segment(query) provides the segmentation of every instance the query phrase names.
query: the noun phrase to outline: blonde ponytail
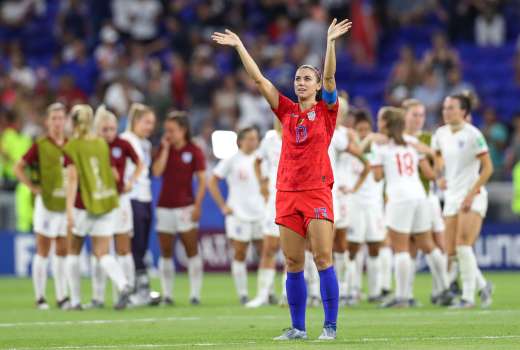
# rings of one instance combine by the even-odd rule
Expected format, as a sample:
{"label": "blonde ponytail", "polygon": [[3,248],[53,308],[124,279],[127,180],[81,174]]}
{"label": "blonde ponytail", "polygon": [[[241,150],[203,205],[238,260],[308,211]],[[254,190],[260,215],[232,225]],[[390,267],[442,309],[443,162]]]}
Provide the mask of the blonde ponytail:
{"label": "blonde ponytail", "polygon": [[79,104],[74,106],[71,110],[71,117],[73,125],[74,132],[74,136],[78,138],[84,138],[88,136],[92,133],[93,119],[93,109],[89,105],[83,104]]}
{"label": "blonde ponytail", "polygon": [[132,103],[129,110],[126,130],[129,131],[133,132],[135,127],[135,123],[140,119],[142,118],[142,116],[148,113],[153,113],[153,110],[149,107],[143,104],[139,103]]}
{"label": "blonde ponytail", "polygon": [[108,110],[104,104],[101,104],[96,110],[94,117],[94,129],[97,134],[99,134],[102,125],[109,121],[113,121],[117,126],[117,118],[112,112]]}

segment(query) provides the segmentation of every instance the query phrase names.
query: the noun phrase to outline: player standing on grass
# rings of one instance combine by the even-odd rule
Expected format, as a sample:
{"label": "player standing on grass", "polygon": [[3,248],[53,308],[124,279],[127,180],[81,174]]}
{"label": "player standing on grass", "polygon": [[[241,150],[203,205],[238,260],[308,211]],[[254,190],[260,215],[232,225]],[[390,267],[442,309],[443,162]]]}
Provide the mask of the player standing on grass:
{"label": "player standing on grass", "polygon": [[[69,300],[67,293],[67,284],[65,272],[66,247],[66,217],[65,210],[66,178],[63,160],[63,147],[67,140],[65,135],[66,113],[65,107],[60,103],[53,103],[47,109],[47,115],[46,119],[47,135],[37,140],[19,162],[14,166],[14,171],[19,181],[27,186],[36,197],[33,218],[34,231],[36,236],[36,251],[32,264],[32,276],[36,299],[36,304],[39,309],[48,309],[45,293],[47,277],[48,258],[52,243],[54,242],[54,255],[52,259],[52,271],[55,283],[55,292],[58,308],[68,308]],[[34,183],[24,171],[26,167],[34,168],[38,175],[39,182]]]}
{"label": "player standing on grass", "polygon": [[80,285],[81,281],[79,258],[85,235],[90,235],[92,240],[92,253],[98,259],[104,271],[112,280],[120,293],[118,302],[114,305],[116,309],[123,309],[128,305],[131,288],[121,267],[109,252],[110,241],[114,232],[114,209],[118,207],[118,198],[115,175],[117,171],[112,167],[109,148],[106,142],[92,134],[93,120],[93,112],[91,107],[87,105],[77,105],[72,108],[71,114],[74,130],[74,134],[64,147],[65,159],[65,164],[67,168],[67,187],[66,200],[68,239],[67,270],[67,277],[70,289],[71,309],[82,310],[81,303]]}
{"label": "player standing on grass", "polygon": [[[151,182],[149,172],[152,160],[152,147],[151,143],[148,139],[154,130],[155,126],[155,115],[152,109],[145,105],[137,103],[133,103],[130,107],[127,128],[125,132],[121,134],[121,138],[129,142],[140,159],[144,166],[143,170],[129,193],[132,208],[134,233],[132,237],[132,250],[136,271],[136,295],[139,297],[135,300],[140,304],[148,304],[152,301],[150,295],[150,284],[145,261],[145,255],[148,250],[150,233],[152,218],[152,199]],[[132,174],[135,169],[135,164],[128,162],[127,167],[126,174]]]}
{"label": "player standing on grass", "polygon": [[[175,271],[175,266],[173,260],[173,249],[175,234],[179,233],[188,258],[188,273],[190,281],[190,303],[197,306],[200,302],[203,273],[203,262],[198,250],[198,224],[201,214],[201,206],[206,187],[205,160],[202,150],[192,142],[188,117],[185,112],[171,112],[164,123],[164,133],[159,151],[153,163],[152,170],[154,176],[163,176],[162,187],[156,212],[157,216],[157,229],[161,253],[159,260],[159,270],[162,288],[162,293],[163,302],[169,305],[173,304],[173,286]],[[193,193],[193,179],[195,175],[198,181],[196,197]]]}
{"label": "player standing on grass", "polygon": [[[117,134],[117,117],[103,106],[100,106],[96,111],[94,121],[94,127],[98,136],[104,139],[108,143],[110,150],[112,162],[118,173],[117,184],[117,188],[119,195],[119,206],[115,209],[113,221],[114,227],[114,238],[117,260],[121,267],[130,285],[134,287],[135,281],[135,267],[133,257],[131,253],[131,237],[133,233],[133,219],[132,210],[128,194],[142,171],[143,166],[133,148],[127,141],[120,138]],[[93,295],[90,307],[104,307],[105,286],[106,276],[98,259],[94,255],[91,260],[92,264],[92,283]],[[136,166],[134,171],[129,178],[125,177],[125,171],[127,159],[130,159]]]}
{"label": "player standing on grass", "polygon": [[475,306],[475,292],[478,286],[482,307],[489,307],[491,303],[492,286],[490,282],[478,278],[478,267],[473,246],[480,233],[482,222],[487,210],[488,201],[485,186],[493,172],[493,167],[486,142],[480,131],[465,120],[471,111],[471,101],[466,95],[456,94],[446,98],[443,105],[443,117],[446,124],[438,129],[434,135],[432,144],[436,155],[435,163],[439,187],[445,190],[445,203],[443,212],[445,219],[447,248],[448,256],[452,259],[457,256],[462,282],[462,299],[452,307],[456,308],[470,308]]}
{"label": "player standing on grass", "polygon": [[328,30],[323,79],[318,68],[306,65],[300,67],[296,72],[294,83],[295,92],[298,99],[297,104],[279,93],[270,81],[265,78],[237,35],[227,29],[225,34],[216,32],[212,37],[217,43],[234,47],[237,51],[246,70],[270,105],[283,126],[282,147],[277,179],[276,222],[280,228],[281,245],[285,256],[288,273],[286,287],[293,328],[274,339],[279,340],[302,339],[307,338],[305,319],[307,292],[303,272],[306,242],[308,238],[319,271],[322,299],[325,316],[324,329],[319,339],[326,340],[335,339],[339,296],[338,283],[333,266],[332,256],[334,237],[333,223],[334,219],[331,187],[334,181],[328,151],[336,123],[338,107],[338,101],[334,76],[336,67],[335,40],[348,32],[352,24],[347,20],[339,22],[334,18]]}
{"label": "player standing on grass", "polygon": [[410,292],[410,279],[415,271],[411,271],[409,247],[410,235],[413,235],[416,244],[424,253],[433,278],[438,280],[440,284],[444,286],[441,301],[444,306],[451,302],[451,294],[448,290],[448,279],[443,257],[439,249],[435,247],[431,235],[430,206],[419,177],[419,168],[428,179],[434,179],[434,173],[426,158],[420,155],[413,145],[418,143],[418,139],[404,134],[404,110],[392,107],[384,107],[378,113],[378,130],[389,138],[388,143],[383,145],[373,145],[373,156],[371,160],[375,181],[386,180],[386,193],[388,200],[386,207],[386,223],[395,255],[396,292],[394,299],[384,303],[382,307],[409,307],[408,297]]}
{"label": "player standing on grass", "polygon": [[[250,127],[239,130],[237,140],[240,150],[231,157],[220,161],[214,169],[208,185],[209,191],[225,217],[226,234],[233,246],[234,256],[231,269],[240,303],[244,305],[248,302],[247,271],[246,260],[247,250],[250,242],[255,244],[259,255],[262,250],[262,220],[265,214],[265,201],[262,197],[258,180],[255,173],[256,151],[258,147],[259,138],[257,129]],[[218,186],[219,179],[226,179],[229,190],[227,203],[224,199]]]}
{"label": "player standing on grass", "polygon": [[[271,293],[274,286],[274,280],[276,273],[276,256],[280,248],[280,236],[279,229],[275,222],[276,212],[276,180],[282,144],[281,129],[281,125],[278,119],[274,119],[274,130],[268,131],[261,142],[257,155],[255,166],[255,172],[260,182],[261,192],[267,204],[266,212],[264,217],[262,226],[263,234],[262,253],[258,271],[257,296],[252,300],[246,304],[246,307],[255,308],[274,301]],[[286,304],[286,293],[285,288],[283,288],[281,304]],[[284,271],[282,280],[285,285],[286,275]]]}

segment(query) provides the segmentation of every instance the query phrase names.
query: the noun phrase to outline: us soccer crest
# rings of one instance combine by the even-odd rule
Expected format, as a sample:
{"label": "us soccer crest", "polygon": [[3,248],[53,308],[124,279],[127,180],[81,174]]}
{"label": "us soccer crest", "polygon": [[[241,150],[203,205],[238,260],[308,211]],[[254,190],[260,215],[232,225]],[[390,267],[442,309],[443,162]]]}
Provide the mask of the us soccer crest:
{"label": "us soccer crest", "polygon": [[314,111],[310,111],[312,112],[307,113],[308,120],[310,121],[314,121],[316,118],[316,112]]}
{"label": "us soccer crest", "polygon": [[181,156],[183,162],[187,164],[191,162],[193,157],[192,154],[193,153],[187,152],[183,152]]}
{"label": "us soccer crest", "polygon": [[120,158],[122,154],[122,151],[120,147],[114,147],[112,150],[112,156],[115,158]]}

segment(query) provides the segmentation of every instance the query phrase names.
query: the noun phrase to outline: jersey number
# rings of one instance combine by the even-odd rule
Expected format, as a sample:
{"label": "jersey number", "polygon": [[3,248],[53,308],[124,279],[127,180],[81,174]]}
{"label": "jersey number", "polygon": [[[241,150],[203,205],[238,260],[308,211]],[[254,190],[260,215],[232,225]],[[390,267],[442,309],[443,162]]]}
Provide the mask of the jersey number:
{"label": "jersey number", "polygon": [[413,175],[414,171],[414,165],[413,158],[411,153],[405,153],[403,154],[397,154],[395,155],[397,163],[398,171],[401,176],[404,175],[409,176]]}
{"label": "jersey number", "polygon": [[296,143],[301,143],[305,141],[307,137],[307,129],[305,125],[297,125],[295,129],[296,139]]}

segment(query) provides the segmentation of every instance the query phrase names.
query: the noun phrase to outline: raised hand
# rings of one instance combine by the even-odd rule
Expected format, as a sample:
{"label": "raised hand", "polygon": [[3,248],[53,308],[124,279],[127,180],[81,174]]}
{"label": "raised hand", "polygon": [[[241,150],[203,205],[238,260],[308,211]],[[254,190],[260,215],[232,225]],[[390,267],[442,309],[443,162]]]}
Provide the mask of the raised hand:
{"label": "raised hand", "polygon": [[241,41],[239,37],[233,32],[226,28],[225,33],[215,32],[214,32],[212,36],[211,35],[212,40],[221,45],[225,45],[230,46],[235,48],[241,44]]}
{"label": "raised hand", "polygon": [[336,18],[334,18],[331,24],[328,29],[327,38],[328,41],[333,41],[337,39],[339,37],[347,33],[350,29],[353,23],[346,19],[338,23]]}

